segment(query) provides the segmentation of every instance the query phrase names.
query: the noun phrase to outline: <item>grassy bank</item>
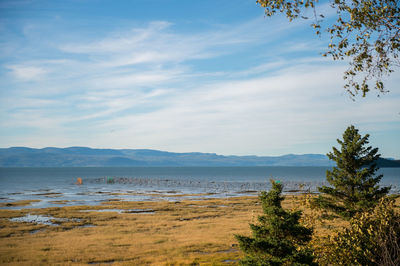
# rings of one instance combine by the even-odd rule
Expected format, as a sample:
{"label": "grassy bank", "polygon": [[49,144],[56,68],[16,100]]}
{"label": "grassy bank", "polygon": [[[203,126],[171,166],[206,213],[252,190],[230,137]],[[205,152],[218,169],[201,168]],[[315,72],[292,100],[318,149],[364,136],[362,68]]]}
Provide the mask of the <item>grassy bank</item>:
{"label": "grassy bank", "polygon": [[[234,234],[250,234],[248,223],[255,222],[261,210],[257,197],[246,197],[197,200],[132,202],[113,200],[104,203],[100,206],[69,206],[40,209],[0,210],[0,265],[41,265],[45,264],[56,265],[104,264],[121,265],[176,265],[196,263],[207,265],[235,264],[243,255],[238,248]],[[318,219],[327,214],[308,208],[307,202],[311,196],[305,195],[288,195],[284,202],[284,207],[291,209],[304,209],[304,222],[315,227],[317,237],[327,236],[336,228],[345,226],[346,222],[333,217],[326,221]],[[53,224],[40,224],[29,222],[13,221],[9,218],[23,217],[28,214],[34,217],[51,216]]]}

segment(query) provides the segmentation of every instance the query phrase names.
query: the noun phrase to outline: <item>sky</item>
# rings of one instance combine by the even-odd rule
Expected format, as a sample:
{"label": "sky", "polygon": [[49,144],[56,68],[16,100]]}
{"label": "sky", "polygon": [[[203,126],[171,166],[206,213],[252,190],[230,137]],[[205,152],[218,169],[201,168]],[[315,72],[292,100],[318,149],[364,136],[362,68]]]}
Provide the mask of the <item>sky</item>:
{"label": "sky", "polygon": [[[200,1],[146,0],[119,1],[105,0],[0,0],[0,147],[25,146],[36,148],[82,146],[97,148],[155,149],[176,152],[206,152],[227,155],[271,155],[321,153],[329,152],[349,125],[355,125],[362,135],[370,134],[370,144],[378,148],[383,157],[400,158],[400,69],[384,80],[386,87],[390,92],[379,96],[374,91],[364,98],[359,96],[352,99],[344,88],[343,72],[348,68],[347,62],[335,61],[321,56],[329,43],[328,36],[317,37],[310,26],[311,21],[300,20],[289,23],[283,16],[265,17],[263,9],[252,0],[204,0]],[[328,20],[331,13],[324,3],[317,7],[326,13]]]}

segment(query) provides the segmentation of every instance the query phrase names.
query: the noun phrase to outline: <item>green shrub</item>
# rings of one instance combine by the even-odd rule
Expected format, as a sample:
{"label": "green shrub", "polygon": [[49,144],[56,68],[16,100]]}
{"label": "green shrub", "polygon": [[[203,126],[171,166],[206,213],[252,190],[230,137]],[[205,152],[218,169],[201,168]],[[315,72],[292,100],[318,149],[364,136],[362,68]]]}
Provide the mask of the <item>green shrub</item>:
{"label": "green shrub", "polygon": [[321,248],[317,251],[320,255],[317,260],[322,265],[400,265],[400,215],[395,212],[394,200],[387,197],[382,199],[373,211],[363,213],[358,215],[350,220],[350,227],[345,229],[332,238]]}

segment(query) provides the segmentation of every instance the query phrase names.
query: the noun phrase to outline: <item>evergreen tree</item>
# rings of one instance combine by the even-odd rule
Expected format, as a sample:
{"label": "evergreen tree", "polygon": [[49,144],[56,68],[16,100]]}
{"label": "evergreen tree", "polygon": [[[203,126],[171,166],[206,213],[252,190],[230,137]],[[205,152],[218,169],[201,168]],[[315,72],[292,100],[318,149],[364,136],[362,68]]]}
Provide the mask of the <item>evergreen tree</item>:
{"label": "evergreen tree", "polygon": [[284,198],[281,196],[282,186],[280,183],[271,180],[272,188],[268,193],[262,191],[259,197],[261,201],[264,214],[258,217],[259,224],[249,224],[253,233],[253,237],[237,235],[235,236],[239,243],[241,249],[245,252],[246,256],[241,262],[242,265],[314,265],[312,253],[305,245],[311,240],[312,230],[299,224],[299,220],[301,216],[301,211],[290,212],[283,209],[281,203]]}
{"label": "evergreen tree", "polygon": [[369,135],[361,136],[353,125],[350,125],[343,134],[343,140],[336,140],[341,146],[340,152],[337,148],[333,147],[333,151],[327,154],[328,158],[336,162],[337,166],[331,171],[326,171],[326,179],[333,187],[322,186],[317,189],[322,193],[317,200],[318,205],[322,207],[330,210],[346,218],[351,218],[357,213],[373,208],[379,201],[379,199],[386,195],[391,187],[386,187],[380,188],[378,184],[383,176],[381,175],[375,176],[378,169],[376,162],[380,156],[378,153],[378,148],[367,147]]}

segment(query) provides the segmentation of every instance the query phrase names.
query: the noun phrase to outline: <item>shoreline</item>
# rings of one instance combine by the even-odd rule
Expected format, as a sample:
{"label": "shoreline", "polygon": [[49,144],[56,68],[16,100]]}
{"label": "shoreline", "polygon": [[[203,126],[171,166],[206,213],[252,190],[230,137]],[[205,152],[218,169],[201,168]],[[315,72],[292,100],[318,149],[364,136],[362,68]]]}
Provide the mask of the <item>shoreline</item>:
{"label": "shoreline", "polygon": [[[89,205],[99,205],[103,202],[112,199],[126,201],[158,201],[162,200],[177,201],[184,199],[198,200],[215,198],[220,199],[233,197],[252,196],[258,195],[259,191],[267,191],[270,186],[268,181],[221,181],[205,180],[201,181],[187,180],[171,180],[127,178],[115,178],[109,178],[83,179],[83,184],[74,184],[72,181],[59,186],[47,185],[47,187],[34,189],[26,189],[15,187],[8,189],[5,187],[0,195],[0,209],[14,209],[37,208]],[[322,185],[322,182],[314,182],[282,181],[285,187],[284,194],[288,195],[292,194],[311,193],[316,193],[316,187]],[[31,201],[32,205],[15,204],[16,201],[23,202],[27,202]]]}

